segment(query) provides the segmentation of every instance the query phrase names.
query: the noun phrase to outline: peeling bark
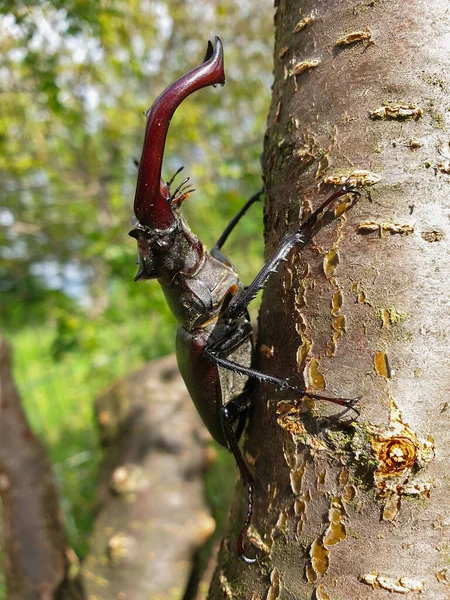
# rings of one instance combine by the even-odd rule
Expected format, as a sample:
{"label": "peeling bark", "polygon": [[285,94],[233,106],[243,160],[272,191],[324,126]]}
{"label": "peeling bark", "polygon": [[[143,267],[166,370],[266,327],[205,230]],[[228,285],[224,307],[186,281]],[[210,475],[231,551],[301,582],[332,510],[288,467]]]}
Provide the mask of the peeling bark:
{"label": "peeling bark", "polygon": [[25,417],[18,392],[12,377],[11,352],[8,344],[0,337],[0,496],[2,500],[4,567],[8,596],[8,600],[51,600],[57,597],[65,580],[69,563],[61,517],[50,465],[44,448],[31,431]]}
{"label": "peeling bark", "polygon": [[117,598],[182,600],[193,566],[195,552],[210,537],[215,525],[205,504],[203,481],[206,460],[205,445],[208,438],[178,372],[174,356],[153,361],[137,372],[125,377],[100,396],[96,403],[96,413],[105,454],[100,476],[100,510],[91,542],[91,551],[82,568],[82,573],[86,597],[107,600]]}
{"label": "peeling bark", "polygon": [[310,390],[352,398],[361,394],[361,416],[341,415],[333,405],[304,402],[300,411],[294,407],[295,397],[264,384],[256,389],[246,448],[256,478],[254,519],[250,535],[258,563],[250,565],[240,562],[233,547],[246,500],[239,487],[232,515],[232,534],[223,541],[209,599],[382,599],[400,594],[442,600],[450,595],[448,499],[450,495],[448,406],[450,306],[450,242],[449,197],[450,117],[450,15],[447,2],[341,1],[333,2],[280,0],[276,7],[275,80],[266,136],[263,166],[267,184],[265,221],[267,257],[284,235],[297,229],[300,220],[350,175],[355,184],[370,186],[353,209],[324,226],[301,253],[295,248],[265,289],[260,316],[258,367],[273,375],[297,376]]}

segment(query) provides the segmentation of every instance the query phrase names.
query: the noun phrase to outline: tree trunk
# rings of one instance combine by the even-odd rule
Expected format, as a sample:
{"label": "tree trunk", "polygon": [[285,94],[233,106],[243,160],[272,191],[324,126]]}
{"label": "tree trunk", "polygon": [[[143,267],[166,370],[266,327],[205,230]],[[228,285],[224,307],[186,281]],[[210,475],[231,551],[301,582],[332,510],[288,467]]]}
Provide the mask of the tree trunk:
{"label": "tree trunk", "polygon": [[264,384],[257,388],[245,447],[256,478],[254,516],[247,552],[259,556],[255,565],[244,564],[235,553],[235,539],[245,512],[246,495],[240,486],[232,513],[233,532],[224,540],[209,595],[209,599],[343,599],[395,597],[388,592],[441,600],[450,597],[448,498],[450,494],[449,466],[448,349],[450,279],[448,275],[450,227],[448,205],[450,166],[449,158],[450,18],[447,2],[340,1],[312,2],[280,0],[276,11],[275,82],[265,141],[264,168],[267,186],[266,245],[268,257],[284,235],[297,229],[300,220],[350,174],[357,185],[374,183],[352,209],[325,222],[306,249],[294,249],[266,286],[261,309],[257,361],[259,368],[271,374],[302,377],[308,390],[349,397],[361,396],[359,418],[331,404],[305,401],[295,410],[293,395]]}
{"label": "tree trunk", "polygon": [[183,598],[194,566],[195,553],[213,533],[215,523],[209,515],[204,496],[205,446],[208,438],[187,392],[172,356],[152,361],[138,371],[129,374],[100,395],[95,404],[104,456],[99,478],[99,498],[100,510],[91,539],[91,549],[81,571],[86,599],[107,600],[117,598],[179,600]]}
{"label": "tree trunk", "polygon": [[67,581],[70,559],[73,554],[67,547],[52,473],[45,449],[29,428],[12,375],[11,350],[6,341],[0,337],[0,497],[2,501],[2,540],[5,577],[9,600],[49,600],[59,597],[63,586],[67,591],[72,585]]}

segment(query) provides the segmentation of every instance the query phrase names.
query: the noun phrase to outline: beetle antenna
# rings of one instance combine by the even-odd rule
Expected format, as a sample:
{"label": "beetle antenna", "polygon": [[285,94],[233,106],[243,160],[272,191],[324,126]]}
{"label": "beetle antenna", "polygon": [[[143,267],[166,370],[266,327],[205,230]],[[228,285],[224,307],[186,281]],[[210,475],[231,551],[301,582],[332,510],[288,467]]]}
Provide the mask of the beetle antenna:
{"label": "beetle antenna", "polygon": [[171,194],[170,201],[172,202],[174,200],[178,193],[181,189],[190,179],[190,177],[186,177],[176,189],[172,195]]}
{"label": "beetle antenna", "polygon": [[170,187],[173,182],[177,176],[184,168],[184,166],[181,166],[175,173],[170,180],[171,181],[166,182],[167,187],[170,194]]}

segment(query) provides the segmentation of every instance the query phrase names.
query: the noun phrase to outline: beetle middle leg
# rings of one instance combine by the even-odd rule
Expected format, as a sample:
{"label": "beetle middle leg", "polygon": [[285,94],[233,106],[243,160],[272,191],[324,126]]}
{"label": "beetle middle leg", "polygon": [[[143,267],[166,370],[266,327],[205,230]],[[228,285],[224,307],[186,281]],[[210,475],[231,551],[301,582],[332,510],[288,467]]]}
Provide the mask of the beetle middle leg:
{"label": "beetle middle leg", "polygon": [[352,409],[359,414],[355,406],[360,398],[356,398],[332,397],[308,392],[292,384],[290,378],[282,378],[265,373],[251,367],[246,367],[235,362],[227,358],[225,354],[241,343],[244,339],[250,335],[252,331],[251,324],[247,321],[240,321],[228,332],[226,337],[220,338],[205,348],[205,353],[211,361],[219,366],[264,382],[271,383],[277,387],[291,390],[303,396],[316,400],[322,400],[330,402]]}

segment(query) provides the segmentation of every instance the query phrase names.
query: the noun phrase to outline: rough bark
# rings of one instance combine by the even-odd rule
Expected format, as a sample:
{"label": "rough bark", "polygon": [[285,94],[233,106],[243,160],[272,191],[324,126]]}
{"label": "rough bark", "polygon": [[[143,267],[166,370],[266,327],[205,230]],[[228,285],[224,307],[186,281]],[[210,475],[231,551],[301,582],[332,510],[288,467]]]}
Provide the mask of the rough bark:
{"label": "rough bark", "polygon": [[12,376],[11,351],[8,344],[0,337],[0,495],[2,502],[2,537],[4,569],[9,600],[49,600],[58,597],[67,574],[69,563],[62,521],[50,465],[44,448],[30,429],[21,405],[21,401]]}
{"label": "rough bark", "polygon": [[335,188],[328,184],[344,180],[356,169],[360,180],[380,181],[349,212],[323,227],[304,251],[293,250],[265,290],[261,309],[257,363],[267,373],[302,377],[309,389],[351,397],[361,395],[361,416],[340,415],[333,405],[303,402],[300,410],[293,409],[293,396],[261,384],[256,393],[248,432],[247,457],[254,470],[256,481],[252,544],[259,561],[252,566],[239,561],[233,545],[245,510],[245,493],[238,489],[232,516],[233,533],[224,540],[209,599],[381,599],[403,594],[436,600],[450,597],[448,498],[450,494],[449,463],[448,361],[450,228],[448,199],[450,181],[449,110],[450,70],[450,15],[447,1],[306,1],[281,0],[276,8],[275,83],[265,142],[264,170],[267,183],[266,248],[268,256],[285,234],[296,229],[300,220]]}
{"label": "rough bark", "polygon": [[140,370],[125,377],[100,396],[96,402],[96,413],[105,455],[99,479],[100,510],[91,542],[91,551],[82,568],[83,583],[87,598],[106,599],[117,598],[181,600],[184,596],[193,565],[195,552],[208,538],[214,529],[214,522],[205,503],[203,478],[206,461],[205,444],[208,438],[178,372],[174,355],[153,361]]}

